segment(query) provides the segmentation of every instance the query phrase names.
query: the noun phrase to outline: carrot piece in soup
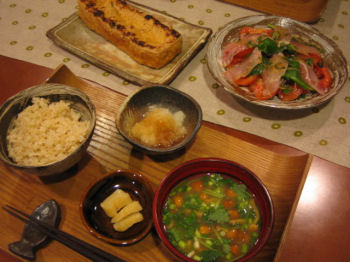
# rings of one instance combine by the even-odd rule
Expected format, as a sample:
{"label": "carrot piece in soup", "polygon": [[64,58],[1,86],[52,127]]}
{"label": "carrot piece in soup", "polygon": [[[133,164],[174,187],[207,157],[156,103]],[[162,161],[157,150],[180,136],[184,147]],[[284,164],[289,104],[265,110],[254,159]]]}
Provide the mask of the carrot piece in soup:
{"label": "carrot piece in soup", "polygon": [[199,227],[199,232],[202,234],[208,234],[212,231],[211,230],[210,226],[206,225],[204,225],[204,224]]}
{"label": "carrot piece in soup", "polygon": [[231,246],[231,251],[233,255],[237,256],[239,254],[240,250],[239,246],[236,244],[235,244]]}
{"label": "carrot piece in soup", "polygon": [[234,201],[230,199],[225,199],[227,200],[224,200],[223,204],[226,210],[229,210],[234,208],[235,207],[235,203]]}
{"label": "carrot piece in soup", "polygon": [[237,238],[238,234],[238,231],[236,229],[232,229],[226,232],[226,237],[230,239],[234,239]]}
{"label": "carrot piece in soup", "polygon": [[249,231],[253,232],[258,230],[258,228],[259,228],[257,224],[250,224],[248,228],[249,230]]}
{"label": "carrot piece in soup", "polygon": [[191,188],[192,186],[193,191],[197,192],[197,193],[202,191],[203,190],[203,186],[204,186],[202,181],[201,180],[197,180],[191,183]]}
{"label": "carrot piece in soup", "polygon": [[239,238],[241,242],[245,243],[249,243],[249,242],[251,238],[250,239],[250,234],[249,234],[245,231],[241,231],[239,234]]}
{"label": "carrot piece in soup", "polygon": [[233,209],[231,210],[228,211],[228,212],[231,219],[236,219],[240,217],[240,215],[238,211]]}
{"label": "carrot piece in soup", "polygon": [[203,201],[205,202],[208,201],[209,197],[209,195],[205,193],[204,194],[203,192],[199,194],[199,198]]}
{"label": "carrot piece in soup", "polygon": [[181,195],[178,195],[174,196],[173,200],[175,204],[177,207],[181,207],[183,203],[184,200],[182,196]]}
{"label": "carrot piece in soup", "polygon": [[232,198],[237,197],[237,193],[233,190],[231,188],[227,188],[225,191],[225,193],[227,197],[231,197]]}

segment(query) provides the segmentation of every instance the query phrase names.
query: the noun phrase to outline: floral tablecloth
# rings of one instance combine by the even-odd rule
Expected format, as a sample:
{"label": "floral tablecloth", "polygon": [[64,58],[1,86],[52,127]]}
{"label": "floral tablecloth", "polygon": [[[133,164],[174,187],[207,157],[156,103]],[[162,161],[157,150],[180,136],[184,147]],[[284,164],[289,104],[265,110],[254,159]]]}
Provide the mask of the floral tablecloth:
{"label": "floral tablecloth", "polygon": [[[205,120],[251,133],[281,143],[291,146],[344,166],[350,167],[350,82],[349,80],[339,94],[327,105],[304,111],[289,112],[285,111],[272,111],[261,107],[257,108],[237,100],[216,83],[209,73],[205,61],[206,45],[176,78],[170,85],[191,95],[198,101],[202,108]],[[68,0],[34,0],[30,1],[16,0],[0,0],[0,54],[49,67],[53,69],[62,63],[66,64],[74,73],[82,77],[95,81],[127,95],[140,88],[131,84],[116,76],[98,68],[56,46],[46,36],[46,32],[77,11],[76,1]],[[137,0],[135,1],[183,19],[188,22],[210,28],[215,32],[223,25],[230,21],[240,17],[257,14],[257,12],[219,1],[209,0]],[[331,0],[328,5],[320,20],[314,26],[337,43],[348,60],[350,56],[350,0]]]}

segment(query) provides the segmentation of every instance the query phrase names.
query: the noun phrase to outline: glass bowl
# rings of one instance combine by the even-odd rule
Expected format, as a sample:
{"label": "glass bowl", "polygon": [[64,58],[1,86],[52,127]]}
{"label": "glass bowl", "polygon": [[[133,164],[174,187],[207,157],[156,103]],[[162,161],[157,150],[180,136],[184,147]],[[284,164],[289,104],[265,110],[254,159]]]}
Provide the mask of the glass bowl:
{"label": "glass bowl", "polygon": [[[312,26],[289,18],[275,16],[259,15],[240,18],[229,23],[224,26],[213,35],[209,42],[206,56],[208,68],[214,79],[219,83],[229,92],[238,98],[257,105],[273,108],[284,109],[303,109],[317,106],[328,101],[338,93],[346,82],[348,76],[347,63],[341,51],[335,43]],[[292,101],[283,101],[275,97],[269,100],[257,100],[255,96],[247,89],[234,85],[223,77],[224,68],[221,64],[221,59],[223,47],[229,43],[238,40],[240,28],[247,26],[263,26],[278,25],[288,30],[293,34],[301,36],[304,39],[312,42],[324,49],[323,58],[324,62],[329,69],[333,79],[332,85],[328,93],[321,95],[314,93],[310,93],[303,98]]]}

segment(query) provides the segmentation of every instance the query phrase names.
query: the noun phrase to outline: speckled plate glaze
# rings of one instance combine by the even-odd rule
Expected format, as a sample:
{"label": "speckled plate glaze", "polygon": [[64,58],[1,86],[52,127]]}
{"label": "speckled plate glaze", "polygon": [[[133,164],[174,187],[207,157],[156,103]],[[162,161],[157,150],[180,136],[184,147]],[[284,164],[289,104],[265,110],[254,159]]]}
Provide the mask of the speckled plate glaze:
{"label": "speckled plate glaze", "polygon": [[[307,24],[283,17],[259,15],[240,18],[227,24],[221,29],[215,33],[209,41],[207,55],[208,67],[210,72],[216,81],[220,83],[225,89],[236,97],[257,105],[273,108],[282,109],[303,109],[317,106],[328,101],[338,93],[346,82],[348,75],[347,62],[338,46],[330,39],[319,32],[318,30]],[[244,26],[259,26],[271,24],[281,26],[288,29],[293,34],[298,35],[324,49],[324,61],[330,70],[332,75],[333,81],[331,89],[326,95],[320,95],[316,93],[310,94],[304,98],[286,102],[281,100],[276,97],[274,99],[262,101],[256,99],[254,95],[246,89],[233,85],[224,78],[222,74],[225,70],[220,63],[223,48],[225,45],[238,39],[240,29]]]}
{"label": "speckled plate glaze", "polygon": [[75,13],[67,19],[47,32],[47,36],[54,41],[55,44],[99,67],[103,69],[119,76],[137,85],[156,84],[169,84],[187,64],[204,46],[212,32],[211,29],[202,27],[188,23],[177,18],[154,9],[129,1],[133,5],[139,9],[152,15],[165,24],[173,28],[182,34],[183,40],[183,45],[182,52],[169,63],[161,69],[153,69],[137,63],[125,53],[96,33],[88,29],[79,16]]}

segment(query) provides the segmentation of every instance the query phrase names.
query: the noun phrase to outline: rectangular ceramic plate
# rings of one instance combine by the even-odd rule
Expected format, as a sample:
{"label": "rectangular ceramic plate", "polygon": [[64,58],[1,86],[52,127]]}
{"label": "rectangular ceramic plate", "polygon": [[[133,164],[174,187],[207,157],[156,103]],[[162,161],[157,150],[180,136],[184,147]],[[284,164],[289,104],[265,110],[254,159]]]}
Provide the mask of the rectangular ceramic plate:
{"label": "rectangular ceramic plate", "polygon": [[90,30],[86,26],[76,13],[70,16],[69,18],[48,31],[47,36],[57,45],[101,68],[125,79],[130,82],[140,85],[153,84],[167,84],[171,82],[193,57],[200,51],[207,41],[212,32],[211,29],[198,26],[188,23],[177,18],[163,13],[154,9],[131,2],[132,5],[153,16],[163,23],[171,27],[181,33],[183,37],[183,45],[182,52],[169,63],[161,69],[153,69],[137,63],[125,53],[96,33]]}

